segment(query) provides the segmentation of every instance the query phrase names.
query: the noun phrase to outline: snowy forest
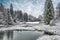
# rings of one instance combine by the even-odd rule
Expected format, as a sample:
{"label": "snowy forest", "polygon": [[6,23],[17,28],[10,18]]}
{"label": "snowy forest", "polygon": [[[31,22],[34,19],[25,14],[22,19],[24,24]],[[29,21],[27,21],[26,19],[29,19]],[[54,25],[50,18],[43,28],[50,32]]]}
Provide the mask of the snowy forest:
{"label": "snowy forest", "polygon": [[[58,2],[56,7],[54,7],[53,2],[53,0],[45,0],[44,5],[44,7],[42,11],[43,11],[43,12],[42,16],[40,12],[38,17],[36,17],[31,14],[33,14],[32,11],[30,15],[28,12],[24,12],[21,10],[16,9],[18,10],[14,10],[14,6],[12,2],[11,2],[9,6],[8,4],[9,7],[8,8],[3,5],[5,4],[1,3],[0,4],[0,34],[1,38],[0,39],[3,40],[60,40],[60,2]],[[36,12],[38,11],[37,9],[37,11],[33,12],[37,14]],[[42,9],[40,9],[37,7],[40,11]],[[59,0],[57,0],[57,1],[58,1]],[[29,5],[28,4],[28,6],[29,6]],[[42,7],[41,6],[41,8],[42,8]],[[28,10],[27,9],[27,11],[28,11]],[[16,31],[17,31],[17,32],[16,33]],[[19,35],[20,35],[20,36],[19,37]],[[25,36],[26,36],[26,37],[25,38]]]}
{"label": "snowy forest", "polygon": [[46,0],[44,6],[44,10],[43,15],[39,15],[37,18],[30,14],[29,13],[29,16],[27,12],[23,13],[22,10],[14,10],[12,3],[11,3],[9,8],[5,8],[1,2],[0,5],[0,15],[1,13],[0,20],[1,18],[0,23],[0,24],[4,24],[4,25],[17,23],[17,21],[22,22],[38,22],[48,25],[57,25],[57,21],[58,23],[60,18],[59,16],[60,12],[59,13],[60,8],[59,10],[60,6],[60,3],[58,3],[55,9],[57,10],[54,10],[54,8],[53,4],[51,0],[46,1],[48,0]]}

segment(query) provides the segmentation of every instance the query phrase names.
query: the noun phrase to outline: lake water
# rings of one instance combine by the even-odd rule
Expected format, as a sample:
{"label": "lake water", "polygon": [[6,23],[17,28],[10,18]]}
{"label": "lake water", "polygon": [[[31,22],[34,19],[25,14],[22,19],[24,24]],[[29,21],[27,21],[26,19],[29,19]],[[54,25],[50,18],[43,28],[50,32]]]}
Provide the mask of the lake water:
{"label": "lake water", "polygon": [[43,35],[41,32],[37,32],[29,31],[24,31],[22,32],[14,32],[14,38],[12,39],[17,40],[35,40],[39,37]]}
{"label": "lake water", "polygon": [[[23,31],[21,32],[21,31],[13,32],[13,40],[36,40],[38,37],[41,37],[44,34],[40,32],[37,32],[37,31]],[[3,33],[0,33],[0,40],[7,40],[8,37],[6,38],[6,34],[5,37],[3,39]],[[5,39],[4,39],[5,38]]]}

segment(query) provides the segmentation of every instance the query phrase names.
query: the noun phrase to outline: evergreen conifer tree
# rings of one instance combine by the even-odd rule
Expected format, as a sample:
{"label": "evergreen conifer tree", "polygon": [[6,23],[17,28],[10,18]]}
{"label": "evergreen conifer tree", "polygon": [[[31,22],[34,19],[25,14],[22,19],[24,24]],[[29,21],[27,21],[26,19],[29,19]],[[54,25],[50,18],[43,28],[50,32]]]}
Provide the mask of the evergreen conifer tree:
{"label": "evergreen conifer tree", "polygon": [[48,25],[50,22],[54,17],[54,10],[53,5],[51,0],[46,0],[45,5],[44,16],[44,23]]}
{"label": "evergreen conifer tree", "polygon": [[12,25],[13,23],[12,17],[10,13],[9,12],[8,10],[7,12],[7,16],[6,21],[7,25]]}
{"label": "evergreen conifer tree", "polygon": [[27,22],[28,22],[28,14],[26,13],[24,13],[24,21]]}

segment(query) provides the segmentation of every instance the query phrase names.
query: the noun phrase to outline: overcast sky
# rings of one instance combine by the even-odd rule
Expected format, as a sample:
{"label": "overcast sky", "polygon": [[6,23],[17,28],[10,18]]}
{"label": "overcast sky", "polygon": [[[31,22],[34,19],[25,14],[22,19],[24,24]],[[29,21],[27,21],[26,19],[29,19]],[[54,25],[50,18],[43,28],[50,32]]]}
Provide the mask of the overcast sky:
{"label": "overcast sky", "polygon": [[[11,2],[13,4],[14,10],[22,10],[23,12],[27,12],[27,13],[32,15],[36,17],[38,17],[38,16],[43,14],[44,8],[44,6],[45,0],[0,0],[0,3],[4,3],[2,4],[6,7],[4,8],[9,8]],[[54,7],[54,9],[59,1],[60,3],[60,0],[52,0]]]}

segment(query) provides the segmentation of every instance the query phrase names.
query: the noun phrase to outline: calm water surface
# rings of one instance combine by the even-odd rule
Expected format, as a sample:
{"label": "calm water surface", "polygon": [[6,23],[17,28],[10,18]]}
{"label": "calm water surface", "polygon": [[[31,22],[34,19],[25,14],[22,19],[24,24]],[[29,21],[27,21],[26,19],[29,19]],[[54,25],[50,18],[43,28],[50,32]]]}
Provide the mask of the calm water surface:
{"label": "calm water surface", "polygon": [[12,39],[17,40],[35,40],[39,37],[43,35],[41,32],[37,32],[29,31],[24,31],[22,32],[14,32],[14,38]]}
{"label": "calm water surface", "polygon": [[[15,32],[17,31],[13,32],[13,40],[36,40],[37,38],[42,36],[43,34],[40,32],[38,32],[34,31],[36,32],[32,31],[21,31],[23,32],[19,31]],[[4,33],[0,33],[0,40],[8,40],[7,33],[5,36]],[[11,39],[10,38],[10,40],[11,40]]]}

